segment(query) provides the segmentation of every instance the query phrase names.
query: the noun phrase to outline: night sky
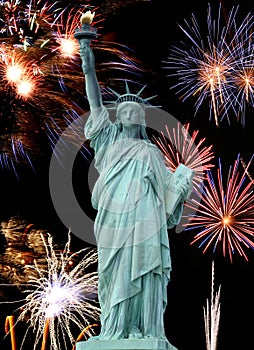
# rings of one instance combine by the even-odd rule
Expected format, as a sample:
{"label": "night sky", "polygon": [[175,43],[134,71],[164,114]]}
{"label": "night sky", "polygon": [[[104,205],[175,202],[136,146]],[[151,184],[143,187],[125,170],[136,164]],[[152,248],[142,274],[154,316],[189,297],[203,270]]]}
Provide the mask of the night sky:
{"label": "night sky", "polygon": [[[203,309],[206,304],[206,299],[211,297],[212,262],[214,261],[215,281],[215,292],[221,284],[221,315],[217,350],[240,350],[253,348],[252,335],[254,324],[253,320],[254,308],[253,300],[254,290],[253,272],[254,266],[254,251],[245,248],[249,261],[235,253],[232,264],[228,257],[224,257],[221,248],[214,252],[210,250],[204,254],[197,244],[189,245],[195,235],[190,231],[177,234],[173,228],[169,233],[173,269],[168,290],[168,305],[165,316],[165,327],[169,341],[180,350],[206,350]],[[192,13],[205,25],[205,21],[208,3],[204,1],[192,0],[186,3],[179,1],[173,3],[166,0],[154,1],[141,1],[134,5],[118,9],[116,14],[107,16],[101,31],[104,40],[114,40],[131,47],[145,69],[143,84],[148,84],[148,91],[158,95],[157,101],[165,111],[171,114],[182,123],[189,122],[194,130],[200,130],[200,137],[205,137],[208,144],[213,144],[215,156],[214,162],[217,166],[218,158],[222,160],[226,170],[235,160],[239,152],[247,162],[253,153],[253,108],[246,111],[246,125],[236,122],[233,115],[231,126],[224,120],[218,129],[213,120],[209,120],[209,108],[204,104],[195,116],[194,99],[188,99],[184,102],[180,101],[174,90],[170,88],[175,78],[167,76],[168,72],[163,67],[168,58],[170,48],[185,39],[177,24],[189,19]],[[66,242],[67,230],[55,212],[50,196],[48,184],[48,169],[50,157],[50,149],[38,160],[36,173],[26,168],[20,170],[20,178],[18,179],[6,170],[1,172],[1,220],[7,220],[13,215],[19,215],[29,222],[33,223],[38,227],[47,229],[54,233],[56,241]],[[76,191],[81,204],[93,215],[90,205],[90,193],[83,181],[86,177],[89,163],[85,161],[76,161],[74,177]],[[240,12],[244,17],[254,6],[247,0],[241,0],[237,3],[230,0],[214,0],[209,3],[216,8],[221,2],[225,14],[229,12],[232,6],[239,4]],[[13,305],[0,305],[0,313],[3,317],[0,329],[4,327],[4,316],[13,311]],[[2,293],[3,300],[7,298],[15,299],[15,288],[5,287]],[[73,236],[73,250],[78,249],[85,244],[80,238]],[[10,341],[6,338],[1,346],[8,350]],[[95,5],[100,6],[101,1],[97,1]]]}

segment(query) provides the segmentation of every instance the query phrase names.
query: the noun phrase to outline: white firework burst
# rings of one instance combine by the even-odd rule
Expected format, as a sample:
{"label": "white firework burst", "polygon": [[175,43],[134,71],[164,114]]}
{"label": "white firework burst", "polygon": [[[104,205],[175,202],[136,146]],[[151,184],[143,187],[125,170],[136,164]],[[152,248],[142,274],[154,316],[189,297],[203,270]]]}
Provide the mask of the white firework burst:
{"label": "white firework burst", "polygon": [[219,286],[217,293],[214,293],[214,263],[213,261],[212,268],[212,276],[211,295],[211,299],[210,304],[208,298],[207,300],[206,307],[204,307],[204,319],[205,325],[206,345],[206,349],[209,350],[216,350],[217,348],[217,342],[219,329],[220,317],[220,296],[221,286]]}
{"label": "white firework burst", "polygon": [[[61,348],[66,348],[70,344],[74,345],[77,337],[74,336],[74,330],[81,332],[86,328],[88,337],[92,334],[92,328],[88,328],[91,324],[98,321],[100,312],[97,299],[98,274],[95,270],[95,266],[97,262],[97,251],[93,248],[85,248],[71,254],[70,247],[71,237],[69,232],[67,242],[63,250],[59,251],[54,249],[53,238],[49,233],[46,239],[42,236],[46,251],[46,263],[47,268],[39,266],[35,261],[31,267],[34,271],[31,276],[26,285],[26,289],[23,291],[26,295],[19,310],[20,312],[16,322],[24,321],[29,325],[22,341],[21,348],[24,347],[28,333],[32,330],[35,337],[34,346],[34,350],[38,347],[38,344],[42,342],[42,349],[48,343],[50,350],[57,350]],[[77,264],[74,263],[78,260]]]}

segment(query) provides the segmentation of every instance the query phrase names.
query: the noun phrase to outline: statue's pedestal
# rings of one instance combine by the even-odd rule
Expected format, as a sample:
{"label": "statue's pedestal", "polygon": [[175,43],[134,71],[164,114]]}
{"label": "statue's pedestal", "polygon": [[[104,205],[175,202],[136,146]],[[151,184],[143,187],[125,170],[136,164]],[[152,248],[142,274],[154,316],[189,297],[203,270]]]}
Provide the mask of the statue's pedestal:
{"label": "statue's pedestal", "polygon": [[149,339],[132,339],[100,340],[84,341],[76,343],[76,350],[178,350],[167,341],[154,338]]}

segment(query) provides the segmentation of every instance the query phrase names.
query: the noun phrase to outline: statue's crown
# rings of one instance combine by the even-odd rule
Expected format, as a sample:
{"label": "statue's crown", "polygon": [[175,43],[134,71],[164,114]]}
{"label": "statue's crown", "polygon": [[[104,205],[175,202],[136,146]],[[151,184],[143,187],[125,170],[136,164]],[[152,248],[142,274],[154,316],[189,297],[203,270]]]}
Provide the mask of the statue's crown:
{"label": "statue's crown", "polygon": [[152,98],[156,97],[156,95],[146,98],[142,98],[141,95],[146,86],[145,84],[136,94],[130,92],[130,90],[127,81],[125,81],[125,83],[126,93],[121,95],[121,94],[110,88],[108,88],[117,98],[116,100],[108,101],[104,101],[107,103],[113,104],[113,106],[109,108],[117,108],[118,105],[123,102],[135,102],[140,104],[144,109],[150,107],[155,107],[148,103]]}

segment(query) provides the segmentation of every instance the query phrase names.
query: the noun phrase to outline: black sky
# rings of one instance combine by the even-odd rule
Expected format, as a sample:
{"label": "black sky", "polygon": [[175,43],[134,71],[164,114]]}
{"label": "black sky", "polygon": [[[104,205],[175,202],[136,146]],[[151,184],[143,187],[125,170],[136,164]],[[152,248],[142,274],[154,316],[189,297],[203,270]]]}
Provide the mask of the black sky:
{"label": "black sky", "polygon": [[[253,320],[254,308],[253,298],[254,294],[254,283],[253,279],[254,265],[254,251],[247,250],[249,258],[248,262],[236,253],[232,264],[229,259],[223,257],[221,251],[205,254],[196,246],[189,244],[193,237],[191,233],[175,234],[173,229],[169,234],[171,249],[173,270],[168,290],[168,305],[165,317],[165,325],[168,337],[172,344],[176,346],[178,350],[206,350],[203,311],[207,298],[210,298],[212,261],[215,265],[215,291],[221,284],[221,318],[217,350],[232,350],[253,349],[252,335],[254,324]],[[162,61],[167,60],[170,45],[176,45],[184,38],[177,24],[189,19],[192,13],[202,20],[206,17],[207,1],[192,0],[187,2],[177,1],[173,3],[168,0],[159,0],[148,2],[141,2],[137,5],[124,10],[112,18],[108,18],[105,23],[104,32],[105,38],[110,35],[120,42],[132,48],[145,67],[155,73],[146,75],[154,78],[147,82],[159,97],[164,109],[182,122],[189,121],[194,129],[199,129],[201,136],[207,138],[207,142],[214,145],[216,159],[221,158],[227,167],[234,162],[236,155],[240,152],[248,160],[253,152],[253,110],[249,111],[245,129],[240,123],[224,124],[218,129],[209,119],[208,111],[205,107],[194,117],[195,110],[192,101],[180,102],[174,91],[170,90],[170,78],[166,76]],[[10,175],[2,174],[2,219],[6,219],[14,213],[20,213],[30,221],[58,232],[55,237],[60,238],[66,228],[61,223],[54,210],[48,190],[48,160],[39,167],[40,171],[35,174],[29,171],[23,174],[19,181]],[[221,3],[225,12],[230,11],[231,7],[238,5],[234,1],[228,0],[221,1],[213,0],[210,5],[217,7]],[[247,0],[242,0],[238,2],[240,10],[244,15],[253,10],[253,3]],[[0,308],[4,316],[11,311],[10,305]],[[82,182],[79,178],[81,197],[88,194],[82,187]],[[82,179],[82,172],[87,170],[86,165],[82,164],[78,172]],[[79,247],[82,243],[79,239],[74,237],[74,243]],[[9,349],[6,341],[4,341],[5,350]],[[86,197],[83,201],[90,199]]]}

